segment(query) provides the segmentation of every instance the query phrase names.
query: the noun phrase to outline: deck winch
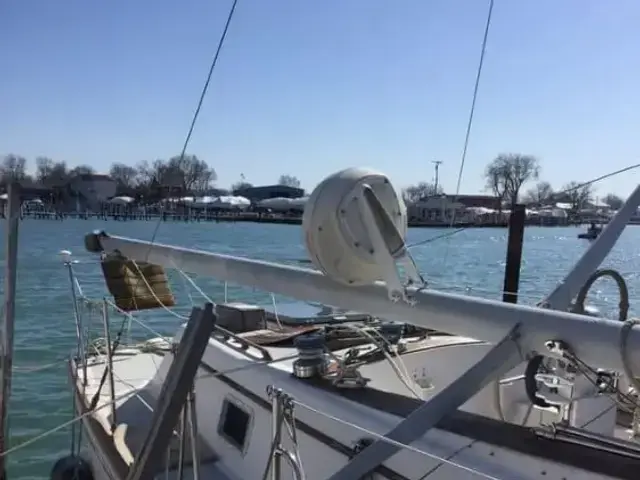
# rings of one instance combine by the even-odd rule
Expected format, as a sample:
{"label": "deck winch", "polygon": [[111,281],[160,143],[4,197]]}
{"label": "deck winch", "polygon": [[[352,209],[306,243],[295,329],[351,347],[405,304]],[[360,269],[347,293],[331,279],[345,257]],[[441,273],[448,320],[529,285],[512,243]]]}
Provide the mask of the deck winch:
{"label": "deck winch", "polygon": [[386,345],[397,345],[400,341],[404,333],[404,324],[397,322],[385,322],[380,325],[378,332],[384,338]]}
{"label": "deck winch", "polygon": [[294,346],[297,348],[299,357],[293,364],[293,372],[296,377],[305,379],[322,376],[326,373],[328,360],[325,351],[325,339],[323,334],[314,333],[297,336],[294,341]]}

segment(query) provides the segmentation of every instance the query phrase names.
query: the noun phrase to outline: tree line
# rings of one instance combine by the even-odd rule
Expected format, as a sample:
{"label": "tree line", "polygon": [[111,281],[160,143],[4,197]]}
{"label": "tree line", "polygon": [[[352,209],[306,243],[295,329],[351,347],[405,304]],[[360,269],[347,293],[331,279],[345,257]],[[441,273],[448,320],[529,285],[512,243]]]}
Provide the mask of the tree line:
{"label": "tree line", "polygon": [[[592,184],[575,181],[569,182],[556,191],[552,187],[550,183],[540,179],[541,166],[536,156],[512,153],[507,153],[499,155],[486,166],[484,174],[485,188],[501,201],[501,203],[511,207],[520,202],[532,207],[540,207],[560,203],[568,203],[573,211],[581,210],[590,202],[594,202],[595,192]],[[403,189],[403,197],[407,203],[414,203],[423,198],[444,193],[441,187],[428,182],[422,182]],[[625,200],[612,192],[600,198],[602,202],[608,205],[613,209],[619,209]],[[527,189],[523,190],[526,184],[532,185]]]}
{"label": "tree line", "polygon": [[[134,166],[116,162],[111,165],[108,174],[116,182],[118,195],[129,195],[136,198],[150,198],[166,196],[168,190],[171,194],[186,195],[205,195],[215,193],[230,193],[254,186],[243,176],[228,189],[215,188],[217,177],[216,170],[195,155],[173,156],[167,160],[143,161]],[[484,174],[486,189],[508,206],[512,206],[520,201],[530,206],[542,206],[557,203],[568,203],[576,212],[594,199],[594,190],[591,184],[584,185],[577,181],[569,182],[555,192],[549,182],[540,179],[541,168],[538,159],[531,155],[508,153],[499,155],[487,165]],[[4,156],[0,162],[0,186],[14,180],[23,184],[55,189],[65,188],[73,177],[84,174],[96,174],[95,169],[89,165],[79,165],[70,169],[64,161],[56,161],[47,157],[36,157],[35,170],[30,175],[27,159],[19,155],[11,154]],[[414,203],[425,197],[444,194],[442,186],[427,182],[420,182],[402,190],[404,201],[409,204]],[[300,188],[300,180],[295,176],[284,174],[278,178],[278,185]],[[625,200],[611,192],[600,200],[617,210]]]}
{"label": "tree line", "polygon": [[[108,174],[116,183],[118,195],[128,195],[138,198],[149,198],[168,193],[186,195],[206,195],[215,192],[219,193],[232,192],[254,186],[243,177],[228,189],[216,189],[217,174],[214,169],[196,155],[172,156],[169,160],[142,161],[133,166],[117,162],[111,165]],[[0,184],[5,185],[10,182],[17,181],[26,186],[37,186],[53,189],[65,189],[72,178],[84,174],[96,174],[95,169],[89,165],[79,165],[70,169],[64,161],[57,161],[43,156],[35,158],[35,170],[30,174],[26,157],[9,153],[0,160]],[[294,176],[284,174],[280,176],[277,184],[300,188],[300,181]]]}

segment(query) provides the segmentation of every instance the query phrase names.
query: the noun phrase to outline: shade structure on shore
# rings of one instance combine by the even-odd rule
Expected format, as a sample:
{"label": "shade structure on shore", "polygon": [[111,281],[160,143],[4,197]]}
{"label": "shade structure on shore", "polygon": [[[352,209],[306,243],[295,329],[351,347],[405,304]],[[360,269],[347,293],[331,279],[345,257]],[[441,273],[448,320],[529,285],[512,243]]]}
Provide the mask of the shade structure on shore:
{"label": "shade structure on shore", "polygon": [[291,198],[278,198],[272,198],[263,200],[257,203],[258,206],[264,208],[268,208],[272,210],[286,211],[291,210],[303,210],[309,197]]}
{"label": "shade structure on shore", "polygon": [[[43,204],[44,202],[39,198],[35,197],[27,200],[27,203],[38,204]],[[8,194],[6,193],[2,193],[4,194],[0,194],[0,201],[7,201],[8,199]]]}
{"label": "shade structure on shore", "polygon": [[207,208],[212,207],[215,202],[216,198],[217,197],[207,196],[202,196],[204,197],[200,197],[194,198],[192,202],[189,202],[189,206],[192,208]]}
{"label": "shade structure on shore", "polygon": [[251,204],[250,200],[244,197],[240,196],[219,196],[214,199],[212,206],[216,208],[222,209],[235,210],[244,210],[248,208]]}
{"label": "shade structure on shore", "polygon": [[186,197],[180,200],[190,208],[195,209],[208,209],[243,210],[249,207],[251,203],[247,198],[239,196],[221,196],[217,197],[209,196],[204,196],[202,197],[190,198]]}
{"label": "shade structure on shore", "polygon": [[181,197],[179,198],[167,198],[162,200],[162,202],[166,202],[172,204],[190,204],[194,202],[194,197]]}
{"label": "shade structure on shore", "polygon": [[116,205],[126,205],[130,204],[134,202],[134,198],[127,196],[116,196],[107,201],[109,202],[108,203]]}

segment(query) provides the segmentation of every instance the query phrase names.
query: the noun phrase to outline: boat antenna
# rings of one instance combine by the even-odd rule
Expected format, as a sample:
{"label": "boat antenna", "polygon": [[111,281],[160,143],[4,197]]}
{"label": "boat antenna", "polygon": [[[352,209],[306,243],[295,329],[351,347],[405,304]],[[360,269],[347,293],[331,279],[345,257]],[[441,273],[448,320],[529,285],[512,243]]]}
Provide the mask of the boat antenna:
{"label": "boat antenna", "polygon": [[[238,0],[234,0],[231,7],[228,15],[214,55],[212,59],[208,73],[204,84],[194,113],[179,157],[181,162],[184,158],[197,121],[212,78],[213,72],[216,66],[226,38],[230,24],[233,18],[237,6]],[[161,214],[156,224],[150,241],[152,246],[156,238],[163,218]],[[147,258],[149,253],[148,251]]]}

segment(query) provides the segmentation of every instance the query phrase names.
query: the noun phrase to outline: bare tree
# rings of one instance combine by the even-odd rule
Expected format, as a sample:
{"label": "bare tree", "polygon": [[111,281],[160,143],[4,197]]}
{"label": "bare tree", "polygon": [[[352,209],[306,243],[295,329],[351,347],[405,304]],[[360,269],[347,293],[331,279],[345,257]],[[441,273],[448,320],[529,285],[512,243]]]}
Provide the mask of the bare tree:
{"label": "bare tree", "polygon": [[44,185],[46,181],[50,176],[53,171],[55,163],[53,160],[47,157],[41,157],[36,157],[36,171],[35,178],[38,183]]}
{"label": "bare tree", "polygon": [[530,204],[543,204],[550,201],[554,194],[553,190],[549,182],[544,181],[540,181],[532,188],[527,191],[524,196],[523,199],[524,202]]}
{"label": "bare tree", "polygon": [[540,169],[538,160],[534,156],[510,153],[508,154],[501,154],[492,161],[487,167],[485,171],[486,186],[490,190],[498,197],[509,202],[513,206],[517,203],[519,194],[522,187],[527,181],[538,179]]}
{"label": "bare tree", "polygon": [[70,170],[69,175],[73,177],[73,176],[91,174],[95,174],[95,170],[92,166],[88,165],[78,165]]}
{"label": "bare tree", "polygon": [[622,206],[624,204],[624,200],[619,196],[612,193],[609,193],[602,199],[604,203],[606,203],[611,209],[615,210],[619,210]]}
{"label": "bare tree", "polygon": [[138,179],[138,183],[144,188],[161,187],[169,187],[171,188],[182,187],[184,182],[183,174],[176,164],[171,165],[163,159],[157,159],[152,162],[146,161],[140,162],[136,167]]}
{"label": "bare tree", "polygon": [[175,156],[167,161],[158,159],[151,163],[147,161],[141,162],[137,168],[139,182],[143,185],[151,186],[155,185],[172,188],[178,188],[184,192],[201,192],[205,191],[218,179],[215,170],[209,167],[207,163],[194,155],[186,155],[183,157],[179,156]]}
{"label": "bare tree", "polygon": [[139,183],[146,188],[148,188],[155,184],[159,184],[160,182],[159,168],[164,167],[164,161],[160,160],[157,160],[153,162],[149,162],[148,160],[143,160],[135,167],[138,172]]}
{"label": "bare tree", "polygon": [[47,172],[47,176],[43,179],[42,184],[50,187],[57,186],[61,186],[65,184],[69,179],[69,171],[66,162],[54,162],[51,170]]}
{"label": "bare tree", "polygon": [[591,184],[583,185],[574,181],[575,182],[570,182],[564,186],[562,190],[571,205],[571,208],[575,213],[584,208],[586,203],[592,200],[593,193]]}
{"label": "bare tree", "polygon": [[25,158],[21,156],[13,154],[9,154],[4,156],[0,165],[0,180],[4,183],[14,181],[23,182],[29,178],[26,171],[27,162]]}
{"label": "bare tree", "polygon": [[499,168],[488,167],[485,173],[486,181],[486,188],[492,191],[495,196],[500,199],[499,208],[501,211],[502,207],[502,203],[507,197],[507,182],[504,181],[504,176]]}
{"label": "bare tree", "polygon": [[137,173],[138,184],[144,188],[148,188],[153,182],[155,178],[153,174],[153,170],[151,164],[146,160],[140,162],[134,167]]}
{"label": "bare tree", "polygon": [[405,203],[409,204],[413,204],[419,201],[423,198],[431,196],[443,194],[443,190],[441,186],[435,187],[435,185],[430,183],[424,182],[419,182],[418,184],[410,186],[402,190],[402,195]]}
{"label": "bare tree", "polygon": [[121,163],[115,163],[110,166],[109,176],[117,183],[120,188],[127,189],[132,189],[138,184],[138,170],[134,167]]}
{"label": "bare tree", "polygon": [[284,174],[279,177],[278,184],[280,185],[287,186],[295,188],[300,188],[301,183],[299,179],[297,177],[285,174]]}
{"label": "bare tree", "polygon": [[243,180],[242,180],[238,182],[237,182],[231,186],[231,192],[235,193],[236,192],[244,189],[253,187],[254,186],[250,183]]}
{"label": "bare tree", "polygon": [[65,184],[69,177],[69,173],[65,162],[56,162],[47,157],[38,157],[36,160],[36,181],[40,184],[48,187],[61,186]]}

